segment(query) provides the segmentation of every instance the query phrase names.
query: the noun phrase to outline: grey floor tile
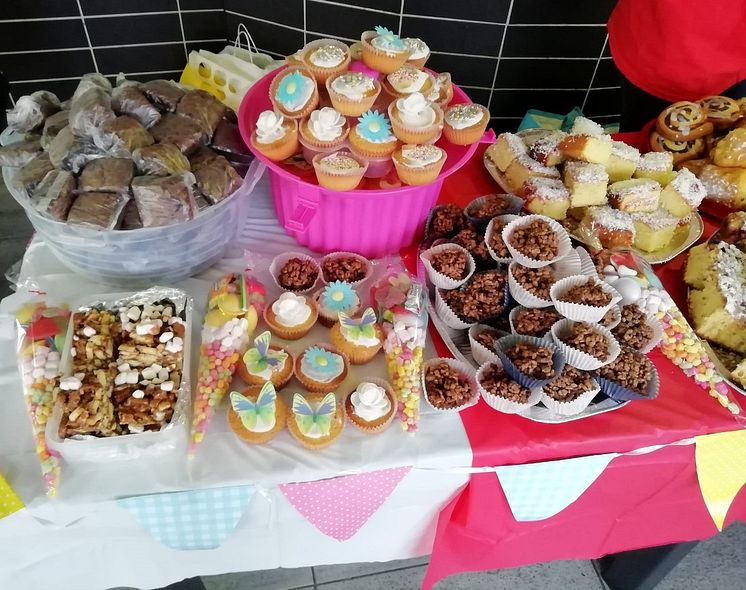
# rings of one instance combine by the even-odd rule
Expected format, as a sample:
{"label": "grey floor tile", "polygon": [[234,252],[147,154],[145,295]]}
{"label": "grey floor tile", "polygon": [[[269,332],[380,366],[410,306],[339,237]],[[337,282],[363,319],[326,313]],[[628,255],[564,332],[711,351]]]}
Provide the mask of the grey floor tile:
{"label": "grey floor tile", "polygon": [[317,590],[418,590],[424,577],[426,566],[423,565],[412,568],[396,570],[368,576],[338,581],[327,584],[317,585]]}
{"label": "grey floor tile", "polygon": [[435,590],[529,590],[565,588],[570,588],[574,590],[603,590],[603,586],[589,560],[569,560],[545,563],[522,567],[484,572],[458,574],[447,578],[436,585]]}
{"label": "grey floor tile", "polygon": [[313,587],[313,577],[311,568],[295,568],[291,569],[279,568],[279,569],[237,573],[212,576],[203,576],[202,580],[206,590],[286,590]]}
{"label": "grey floor tile", "polygon": [[316,583],[320,584],[362,576],[369,575],[381,572],[427,564],[430,556],[425,556],[417,558],[384,562],[357,563],[351,564],[332,565],[318,566],[314,567]]}
{"label": "grey floor tile", "polygon": [[[11,239],[0,239],[0,298],[4,298],[12,292],[11,288],[5,279],[5,274],[10,266],[19,261],[23,257],[29,238],[13,238]],[[3,215],[0,212],[0,217]]]}
{"label": "grey floor tile", "polygon": [[722,533],[710,539],[701,542],[656,586],[656,590],[739,590],[746,587],[746,524],[734,523]]}

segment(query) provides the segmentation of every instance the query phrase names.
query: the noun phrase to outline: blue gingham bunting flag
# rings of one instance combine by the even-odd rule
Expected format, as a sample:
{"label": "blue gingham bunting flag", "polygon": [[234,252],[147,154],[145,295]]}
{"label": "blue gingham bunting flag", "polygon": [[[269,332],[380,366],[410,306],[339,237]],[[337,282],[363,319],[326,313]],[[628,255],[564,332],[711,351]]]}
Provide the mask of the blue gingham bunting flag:
{"label": "blue gingham bunting flag", "polygon": [[498,467],[496,473],[507,499],[514,517],[518,521],[536,521],[551,517],[563,510],[580,497],[593,483],[617,454],[608,454],[521,465]]}
{"label": "blue gingham bunting flag", "polygon": [[253,486],[232,486],[226,487],[147,495],[122,498],[117,501],[132,514],[139,524],[157,540],[170,548],[182,550],[200,550],[218,548],[233,531],[247,507],[254,492]]}

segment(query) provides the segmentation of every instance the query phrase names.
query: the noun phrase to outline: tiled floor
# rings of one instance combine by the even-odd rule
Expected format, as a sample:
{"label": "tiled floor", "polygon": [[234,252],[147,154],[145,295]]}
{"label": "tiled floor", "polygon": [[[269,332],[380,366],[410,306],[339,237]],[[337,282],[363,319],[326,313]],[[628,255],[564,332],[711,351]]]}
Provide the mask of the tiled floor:
{"label": "tiled floor", "polygon": [[[238,573],[203,577],[206,590],[417,590],[423,578],[427,562],[427,557],[384,563],[364,563]],[[701,543],[658,585],[657,590],[740,590],[746,587],[746,525],[736,524],[718,536]],[[449,577],[436,586],[436,590],[538,590],[543,589],[604,590],[605,586],[589,560],[578,560],[547,563],[507,570],[461,574]],[[32,229],[23,212],[0,182],[0,286],[0,299],[11,291],[3,276],[9,267],[19,260],[32,233]]]}

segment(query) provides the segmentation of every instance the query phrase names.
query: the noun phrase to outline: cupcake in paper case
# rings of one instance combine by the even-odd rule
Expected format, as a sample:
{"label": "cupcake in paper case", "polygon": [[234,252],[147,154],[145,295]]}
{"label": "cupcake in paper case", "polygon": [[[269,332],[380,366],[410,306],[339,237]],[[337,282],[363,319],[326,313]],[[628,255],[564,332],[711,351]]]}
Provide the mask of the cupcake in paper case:
{"label": "cupcake in paper case", "polygon": [[326,327],[331,328],[338,320],[338,313],[343,312],[353,316],[359,310],[361,305],[359,296],[353,287],[348,283],[340,281],[333,281],[320,289],[314,297],[317,305],[319,316],[319,322]]}
{"label": "cupcake in paper case", "polygon": [[351,59],[354,61],[360,62],[362,59],[362,43],[359,41],[351,44],[349,48]]}
{"label": "cupcake in paper case", "polygon": [[611,398],[620,401],[654,399],[659,395],[659,376],[656,368],[647,356],[629,348],[622,348],[615,361],[602,367],[595,372],[594,376],[600,385],[602,392]]}
{"label": "cupcake in paper case", "polygon": [[334,252],[324,256],[321,260],[322,279],[328,283],[335,281],[342,281],[348,283],[354,287],[358,287],[371,277],[373,270],[373,265],[369,260],[358,254],[351,252]]}
{"label": "cupcake in paper case", "polygon": [[270,160],[275,161],[282,161],[294,155],[298,150],[298,125],[296,120],[286,119],[281,115],[273,111],[267,110],[259,114],[251,140],[252,146]]}
{"label": "cupcake in paper case", "polygon": [[287,414],[287,407],[282,398],[278,397],[274,385],[270,382],[265,382],[264,385],[255,385],[242,392],[232,391],[229,396],[230,400],[230,408],[227,413],[228,425],[238,437],[249,444],[261,444],[270,441],[286,426]]}
{"label": "cupcake in paper case", "polygon": [[276,75],[270,86],[270,98],[275,109],[285,117],[292,119],[302,119],[308,116],[316,107],[319,101],[319,96],[316,82],[311,72],[300,66],[290,66]]}
{"label": "cupcake in paper case", "polygon": [[431,102],[438,105],[441,109],[445,110],[453,98],[453,86],[450,73],[446,72],[441,73],[436,75],[434,81],[434,86],[426,96],[427,99]]}
{"label": "cupcake in paper case", "polygon": [[473,227],[481,233],[485,233],[490,221],[495,217],[511,215],[516,219],[523,205],[523,200],[515,195],[505,194],[491,194],[479,197],[469,203],[464,211],[467,218]]}
{"label": "cupcake in paper case", "polygon": [[423,368],[423,386],[426,400],[430,407],[437,411],[460,411],[476,404],[480,400],[473,369],[467,364],[452,358],[435,358],[425,361]]}
{"label": "cupcake in paper case", "polygon": [[445,151],[435,145],[403,145],[391,155],[398,175],[402,182],[409,185],[426,185],[435,181],[440,173],[447,156]]}
{"label": "cupcake in paper case", "polygon": [[554,263],[566,257],[572,249],[571,240],[566,230],[556,221],[548,217],[537,215],[527,215],[513,221],[506,225],[502,233],[503,240],[513,259],[525,267],[537,268]]}
{"label": "cupcake in paper case", "polygon": [[383,89],[392,99],[405,98],[411,94],[418,92],[425,95],[432,90],[434,83],[434,77],[429,73],[410,65],[406,64],[404,66],[389,74],[383,79]]}
{"label": "cupcake in paper case", "polygon": [[260,386],[269,381],[279,390],[283,388],[289,382],[293,375],[294,361],[293,357],[286,349],[271,344],[271,335],[270,331],[265,331],[254,339],[254,347],[248,349],[239,361],[238,370],[239,376],[250,386]]}
{"label": "cupcake in paper case", "polygon": [[406,63],[417,68],[423,68],[430,55],[430,48],[424,41],[418,38],[404,38],[403,41],[411,51],[410,55]]}
{"label": "cupcake in paper case", "polygon": [[338,314],[339,321],[334,324],[330,332],[330,338],[333,345],[347,356],[351,364],[356,365],[365,364],[372,360],[382,347],[384,339],[383,329],[378,325],[376,315],[373,309],[368,306],[358,318],[344,312]]}
{"label": "cupcake in paper case", "polygon": [[340,191],[350,191],[356,189],[367,169],[368,165],[363,159],[345,150],[328,154],[318,153],[312,160],[313,165],[319,185],[331,190]]}
{"label": "cupcake in paper case", "polygon": [[396,400],[390,384],[386,380],[370,377],[364,377],[355,389],[346,397],[344,406],[347,419],[354,426],[367,434],[377,434],[389,427],[393,420],[396,409]]}
{"label": "cupcake in paper case", "polygon": [[507,374],[523,386],[530,389],[542,387],[557,378],[565,365],[565,358],[557,346],[551,341],[534,337],[513,334],[502,338],[497,343],[497,353]]}
{"label": "cupcake in paper case", "polygon": [[599,368],[614,361],[620,353],[620,346],[610,331],[601,325],[584,322],[576,322],[566,319],[560,319],[551,327],[551,338],[565,357],[566,363],[580,370],[591,371]]}
{"label": "cupcake in paper case", "polygon": [[612,334],[617,338],[620,344],[646,354],[652,350],[660,341],[663,336],[663,329],[661,324],[656,318],[649,315],[642,310],[635,304],[621,306],[619,322],[612,330]]}
{"label": "cupcake in paper case", "polygon": [[422,93],[416,91],[405,98],[400,98],[392,102],[388,107],[388,113],[395,136],[405,144],[425,144],[433,142],[440,135],[443,124],[443,111],[439,106],[428,101]]}
{"label": "cupcake in paper case", "polygon": [[606,313],[598,323],[609,330],[613,330],[621,321],[621,309],[619,305],[613,305]]}
{"label": "cupcake in paper case", "polygon": [[377,26],[373,31],[366,31],[361,34],[362,54],[362,60],[367,66],[384,74],[392,73],[402,66],[410,57],[412,50],[400,37],[385,27]]}
{"label": "cupcake in paper case", "polygon": [[594,262],[587,250],[581,246],[574,248],[580,261],[580,272],[578,274],[594,277],[599,276]]}
{"label": "cupcake in paper case", "polygon": [[327,344],[319,344],[308,348],[296,358],[295,367],[295,376],[308,391],[316,393],[327,393],[337,388],[347,378],[349,361],[347,357],[337,349]]}
{"label": "cupcake in paper case", "polygon": [[371,109],[381,91],[381,85],[379,81],[361,72],[346,72],[329,78],[326,82],[326,88],[333,106],[339,112],[348,117],[357,117]]}
{"label": "cupcake in paper case", "polygon": [[448,238],[457,234],[466,227],[466,219],[461,208],[452,203],[437,205],[430,210],[425,225],[425,239]]}
{"label": "cupcake in paper case", "polygon": [[506,333],[500,331],[493,327],[482,324],[475,324],[468,329],[469,340],[472,357],[475,363],[480,366],[485,363],[499,361],[496,351],[496,341]]}
{"label": "cupcake in paper case", "polygon": [[460,301],[460,294],[459,290],[454,290],[436,289],[435,302],[435,307],[436,313],[439,318],[447,327],[457,330],[466,330],[478,322],[462,316],[459,312],[463,313],[462,309],[463,305]]}
{"label": "cupcake in paper case", "polygon": [[610,286],[597,278],[580,275],[576,275],[560,279],[550,288],[550,298],[558,312],[567,318],[572,320],[596,323],[600,322],[609,310],[621,300],[621,296]]}
{"label": "cupcake in paper case", "polygon": [[505,226],[512,221],[519,218],[519,215],[513,214],[499,215],[489,220],[485,232],[485,243],[490,256],[497,262],[503,264],[510,264],[512,258],[509,251],[502,238],[502,231]]}
{"label": "cupcake in paper case", "polygon": [[506,312],[510,302],[506,278],[503,272],[496,270],[476,272],[466,283],[457,289],[452,290],[436,289],[436,311],[441,320],[449,327],[455,329],[467,329],[476,323],[483,323],[490,324]]}
{"label": "cupcake in paper case", "polygon": [[537,308],[532,308],[521,306],[517,306],[510,311],[509,318],[511,332],[515,334],[543,338],[550,332],[553,325],[563,317],[551,307]]}
{"label": "cupcake in paper case", "polygon": [[591,375],[568,364],[564,368],[559,377],[542,388],[541,401],[552,413],[562,416],[571,416],[579,414],[584,411],[599,392],[600,386]]}
{"label": "cupcake in paper case", "polygon": [[288,410],[287,419],[287,425],[290,433],[301,445],[310,450],[320,450],[330,445],[339,437],[343,430],[345,421],[343,405],[337,402],[335,394],[331,391],[325,395],[315,394],[302,394],[297,392],[293,394],[292,405]]}
{"label": "cupcake in paper case", "polygon": [[344,72],[349,66],[351,59],[349,47],[341,41],[330,39],[320,39],[309,43],[301,50],[302,60],[305,66],[313,75],[316,80],[319,84],[324,84],[328,78]]}
{"label": "cupcake in paper case", "polygon": [[476,375],[476,379],[478,390],[483,400],[491,407],[497,411],[509,414],[515,414],[524,412],[539,402],[541,398],[541,389],[525,387],[510,377],[503,367],[500,358],[483,363],[479,368]]}
{"label": "cupcake in paper case", "polygon": [[320,150],[329,150],[341,147],[345,141],[349,132],[349,126],[346,118],[334,109],[330,107],[325,107],[311,112],[309,118],[301,122],[299,129],[301,137],[305,142],[313,148]]}
{"label": "cupcake in paper case", "polygon": [[448,289],[454,289],[464,284],[474,274],[476,266],[473,258],[467,250],[455,244],[442,244],[432,247],[421,253],[420,257],[427,272],[429,281],[437,288]]}
{"label": "cupcake in paper case", "polygon": [[362,116],[358,118],[358,123],[353,128],[348,136],[349,143],[354,153],[361,156],[375,158],[382,157],[392,154],[398,145],[397,139],[392,132],[389,120],[379,112],[374,110],[365,112]]}
{"label": "cupcake in paper case", "polygon": [[526,267],[514,261],[508,266],[508,283],[511,296],[521,305],[530,308],[544,308],[553,306],[550,296],[551,286],[556,282],[557,278],[552,266],[546,266],[538,268],[532,268]]}
{"label": "cupcake in paper case", "polygon": [[481,105],[472,103],[453,105],[445,111],[443,132],[447,140],[456,145],[469,145],[480,141],[486,129],[490,119],[490,114],[488,109]]}
{"label": "cupcake in paper case", "polygon": [[318,263],[314,258],[306,254],[295,252],[288,252],[277,255],[272,261],[269,270],[276,284],[280,289],[297,293],[308,293],[314,288],[321,274],[321,270]]}
{"label": "cupcake in paper case", "polygon": [[266,324],[275,335],[285,340],[297,340],[304,337],[311,329],[316,322],[318,315],[315,303],[307,296],[286,292],[270,305],[265,308],[263,315]]}

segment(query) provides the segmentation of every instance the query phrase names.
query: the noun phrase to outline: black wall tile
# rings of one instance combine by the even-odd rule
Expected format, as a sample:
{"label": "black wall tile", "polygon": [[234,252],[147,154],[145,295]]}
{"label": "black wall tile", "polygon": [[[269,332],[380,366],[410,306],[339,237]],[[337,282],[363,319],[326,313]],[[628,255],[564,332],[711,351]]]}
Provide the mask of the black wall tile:
{"label": "black wall tile", "polygon": [[592,118],[599,115],[619,114],[621,107],[621,89],[609,89],[607,90],[591,90],[588,95],[588,98],[585,105],[584,112],[588,117]]}
{"label": "black wall tile", "polygon": [[509,90],[497,89],[493,92],[491,105],[490,109],[492,116],[501,116],[522,117],[528,109],[537,109],[560,114],[565,114],[576,106],[581,107],[585,91],[552,91],[530,90]]}
{"label": "black wall tile", "polygon": [[304,37],[302,32],[297,31],[229,14],[226,15],[228,36],[231,37],[231,32],[236,30],[239,23],[243,22],[251,34],[258,47],[286,55],[293,53],[304,44]]}
{"label": "black wall tile", "polygon": [[[202,49],[215,53],[218,53],[229,43],[221,39],[220,41],[204,42],[186,42],[188,52],[195,51]],[[232,44],[231,40],[230,44]]]}
{"label": "black wall tile", "polygon": [[522,117],[515,117],[517,118],[495,119],[491,119],[489,125],[490,128],[494,130],[497,135],[504,132],[515,132],[522,121]]}
{"label": "black wall tile", "polygon": [[489,101],[490,90],[486,89],[468,88],[462,88],[463,91],[468,95],[472,102],[486,106]]}
{"label": "black wall tile", "polygon": [[182,40],[181,27],[177,13],[166,14],[113,17],[87,19],[86,24],[91,41],[94,46],[105,45],[132,44],[140,44]]}
{"label": "black wall tile", "polygon": [[336,0],[337,3],[353,6],[357,6],[377,9],[397,13],[399,13],[401,4],[401,0]]}
{"label": "black wall tile", "polygon": [[81,7],[85,16],[92,15],[146,12],[167,11],[173,11],[177,10],[176,0],[127,0],[127,2],[111,0],[80,0]]}
{"label": "black wall tile", "polygon": [[492,58],[482,58],[436,54],[432,54],[427,63],[428,67],[437,72],[450,72],[453,83],[475,86],[491,87],[494,74],[495,65],[497,60]]}
{"label": "black wall tile", "polygon": [[519,60],[503,59],[500,62],[495,86],[503,88],[588,88],[595,65],[595,60],[559,60],[523,59]]}
{"label": "black wall tile", "polygon": [[199,12],[195,13],[182,13],[182,21],[184,29],[184,35],[187,40],[210,39],[223,39],[226,35],[226,25],[225,14],[222,12]]}
{"label": "black wall tile", "polygon": [[605,27],[575,27],[571,26],[555,27],[534,27],[530,26],[522,27],[509,26],[503,49],[503,56],[534,57],[590,57],[597,58],[600,54],[606,33]]}
{"label": "black wall tile", "polygon": [[192,9],[211,9],[211,8],[223,10],[225,4],[224,0],[180,0],[180,7],[182,11]]}
{"label": "black wall tile", "polygon": [[179,72],[167,73],[151,73],[141,74],[134,76],[128,77],[128,79],[141,82],[146,82],[151,80],[160,79],[168,79],[178,81],[180,77],[180,70]]}
{"label": "black wall tile", "polygon": [[511,17],[511,23],[584,23],[603,24],[607,22],[610,13],[617,0],[515,0]]}
{"label": "black wall tile", "polygon": [[599,63],[593,83],[593,87],[601,87],[618,86],[621,82],[621,76],[612,59],[603,59],[599,61]]}
{"label": "black wall tile", "polygon": [[119,72],[133,72],[156,71],[183,69],[185,62],[184,45],[180,42],[175,44],[129,47],[125,49],[115,48],[104,49],[98,48],[94,50],[99,70],[105,74],[115,74]]}
{"label": "black wall tile", "polygon": [[459,22],[448,20],[436,20],[404,16],[402,23],[402,36],[409,37],[419,37],[426,41],[431,50],[480,55],[497,56],[499,49],[504,27],[500,25]]}
{"label": "black wall tile", "polygon": [[357,39],[364,30],[372,30],[377,25],[386,27],[397,33],[399,22],[399,16],[374,12],[363,9],[357,9],[333,5],[323,4],[308,1],[306,5],[306,25],[308,30],[322,34],[328,34]]}
{"label": "black wall tile", "polygon": [[42,89],[50,91],[57,95],[60,100],[64,100],[70,98],[77,87],[79,80],[56,80],[39,83],[21,83],[17,84],[11,83],[10,87],[10,91],[15,101],[21,96],[30,94],[38,90]]}
{"label": "black wall tile", "polygon": [[404,13],[406,14],[438,16],[459,19],[486,21],[490,22],[505,23],[510,0],[460,0],[453,2],[426,0],[404,0]]}
{"label": "black wall tile", "polygon": [[63,78],[82,75],[94,70],[92,57],[89,48],[79,50],[62,50],[51,53],[44,52],[28,54],[19,59],[19,55],[0,55],[0,68],[11,82],[16,81],[34,79]]}
{"label": "black wall tile", "polygon": [[69,16],[79,16],[79,12],[76,0],[3,0],[0,3],[0,19],[47,18]]}
{"label": "black wall tile", "polygon": [[[303,29],[303,0],[225,0],[225,9],[265,20],[271,22],[281,23]],[[253,35],[252,29],[247,25],[249,32]]]}
{"label": "black wall tile", "polygon": [[57,49],[87,46],[83,25],[80,19],[72,20],[46,21],[28,21],[0,23],[0,51],[15,51],[49,49]]}
{"label": "black wall tile", "polygon": [[609,43],[607,42],[602,53],[603,57],[611,57],[611,53]]}

